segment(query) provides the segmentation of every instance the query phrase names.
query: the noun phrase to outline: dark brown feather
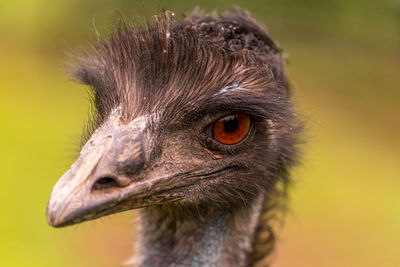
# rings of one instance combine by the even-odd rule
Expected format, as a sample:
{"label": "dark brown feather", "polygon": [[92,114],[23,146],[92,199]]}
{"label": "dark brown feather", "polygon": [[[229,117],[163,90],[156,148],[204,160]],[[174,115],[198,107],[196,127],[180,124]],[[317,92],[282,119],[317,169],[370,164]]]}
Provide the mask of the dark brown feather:
{"label": "dark brown feather", "polygon": [[[265,151],[254,147],[254,152],[260,160],[254,164],[264,165],[270,179],[263,179],[264,175],[260,174],[259,180],[247,181],[245,176],[229,189],[220,188],[225,200],[237,198],[236,192],[250,195],[260,188],[267,189],[268,195],[261,219],[253,239],[253,250],[249,265],[256,264],[272,251],[274,240],[274,234],[270,222],[276,211],[278,200],[286,197],[286,188],[277,184],[288,185],[290,181],[287,169],[295,165],[297,157],[296,143],[299,129],[290,100],[280,49],[263,26],[252,18],[249,13],[240,9],[233,9],[221,15],[207,15],[197,9],[181,21],[175,21],[167,16],[159,16],[155,23],[142,27],[120,27],[115,34],[103,42],[94,46],[87,56],[80,57],[78,66],[73,70],[75,78],[91,87],[95,104],[94,129],[100,125],[116,107],[121,106],[124,121],[128,122],[141,115],[159,112],[165,125],[184,125],[187,121],[193,122],[204,113],[215,112],[230,106],[235,106],[242,111],[249,111],[257,117],[270,123],[265,140],[259,140],[261,144],[270,144],[276,142],[273,155],[265,155]],[[249,90],[240,97],[230,96],[218,97],[218,93],[221,88],[238,84]],[[247,183],[254,187],[240,187]],[[210,194],[207,199],[218,198]]]}

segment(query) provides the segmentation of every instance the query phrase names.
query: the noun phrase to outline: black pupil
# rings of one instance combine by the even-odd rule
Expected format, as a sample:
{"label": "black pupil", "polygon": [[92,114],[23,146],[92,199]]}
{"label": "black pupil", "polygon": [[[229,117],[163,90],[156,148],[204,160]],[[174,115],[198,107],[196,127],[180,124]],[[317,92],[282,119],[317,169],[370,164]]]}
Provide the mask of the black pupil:
{"label": "black pupil", "polygon": [[238,120],[236,119],[231,119],[227,121],[224,124],[224,130],[227,132],[234,132],[238,127]]}

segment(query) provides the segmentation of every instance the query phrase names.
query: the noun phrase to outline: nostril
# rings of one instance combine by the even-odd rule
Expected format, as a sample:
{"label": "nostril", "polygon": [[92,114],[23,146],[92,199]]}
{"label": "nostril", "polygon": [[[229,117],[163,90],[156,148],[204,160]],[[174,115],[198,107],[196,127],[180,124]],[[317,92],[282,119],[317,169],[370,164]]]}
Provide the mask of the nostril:
{"label": "nostril", "polygon": [[101,178],[101,179],[97,181],[97,183],[102,185],[109,184],[115,182],[115,180],[111,178],[107,177],[103,178]]}
{"label": "nostril", "polygon": [[119,187],[118,183],[117,183],[116,179],[115,179],[111,177],[104,177],[102,178],[101,178],[95,182],[92,188],[92,190],[101,190],[114,188]]}
{"label": "nostril", "polygon": [[125,187],[129,185],[131,181],[128,177],[121,176],[107,175],[101,175],[98,180],[94,183],[92,187],[92,191],[97,190],[108,190],[117,188],[121,188]]}

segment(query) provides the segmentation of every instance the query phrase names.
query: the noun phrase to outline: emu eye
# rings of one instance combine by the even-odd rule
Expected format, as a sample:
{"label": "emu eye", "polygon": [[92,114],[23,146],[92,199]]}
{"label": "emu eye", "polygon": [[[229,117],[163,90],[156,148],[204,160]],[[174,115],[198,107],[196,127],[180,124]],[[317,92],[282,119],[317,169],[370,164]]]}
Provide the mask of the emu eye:
{"label": "emu eye", "polygon": [[236,144],[242,141],[247,135],[250,129],[251,121],[248,115],[241,113],[229,115],[220,119],[213,124],[211,129],[212,133],[214,139],[223,144],[231,145]]}

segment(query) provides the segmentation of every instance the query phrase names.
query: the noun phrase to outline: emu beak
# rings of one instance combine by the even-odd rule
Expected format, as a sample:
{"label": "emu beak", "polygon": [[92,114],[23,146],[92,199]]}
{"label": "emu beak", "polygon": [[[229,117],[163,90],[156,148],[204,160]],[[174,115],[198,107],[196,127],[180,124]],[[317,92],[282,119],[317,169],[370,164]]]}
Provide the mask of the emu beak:
{"label": "emu beak", "polygon": [[[142,171],[145,161],[144,144],[145,118],[137,119],[127,125],[119,125],[117,119],[111,119],[95,132],[83,148],[78,159],[56,184],[51,194],[47,208],[47,220],[49,225],[55,227],[65,226],[96,218],[113,213],[145,206],[152,201],[148,197],[149,193],[158,182],[144,181],[139,175]],[[147,201],[143,201],[147,195]]]}

